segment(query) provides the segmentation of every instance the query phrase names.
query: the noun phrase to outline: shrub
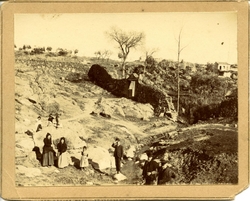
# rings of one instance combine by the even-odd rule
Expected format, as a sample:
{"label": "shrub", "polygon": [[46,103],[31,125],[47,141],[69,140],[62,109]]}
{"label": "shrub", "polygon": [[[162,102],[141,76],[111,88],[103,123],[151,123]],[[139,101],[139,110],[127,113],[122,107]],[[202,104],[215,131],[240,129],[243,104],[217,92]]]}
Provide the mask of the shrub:
{"label": "shrub", "polygon": [[225,117],[234,117],[236,120],[238,116],[238,98],[236,97],[232,97],[232,98],[222,101],[220,105],[220,116]]}

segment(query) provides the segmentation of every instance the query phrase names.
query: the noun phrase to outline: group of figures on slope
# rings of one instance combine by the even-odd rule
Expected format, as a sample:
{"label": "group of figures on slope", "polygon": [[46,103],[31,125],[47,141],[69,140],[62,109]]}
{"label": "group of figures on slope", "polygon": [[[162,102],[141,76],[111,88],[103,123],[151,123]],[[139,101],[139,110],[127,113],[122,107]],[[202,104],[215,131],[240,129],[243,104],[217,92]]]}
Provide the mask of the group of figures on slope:
{"label": "group of figures on slope", "polygon": [[[169,160],[161,160],[160,164],[153,160],[153,155],[152,151],[147,153],[148,158],[143,167],[142,176],[145,185],[161,185],[171,183],[176,176],[174,169],[170,166],[172,166],[169,162]],[[50,133],[48,133],[44,139],[44,143],[41,162],[43,167],[54,166],[55,165],[55,158],[57,158],[57,167],[62,168],[66,167],[71,164],[69,156],[67,152],[67,145],[65,137],[61,137],[59,142],[57,145],[57,152],[53,149],[52,144],[52,137]],[[117,174],[121,174],[121,163],[123,159],[124,153],[123,146],[122,146],[119,138],[116,138],[114,143],[111,145],[114,149],[115,164],[116,168]],[[80,168],[82,170],[86,169],[89,165],[87,148],[85,145],[81,153]],[[39,123],[38,126],[39,128]]]}
{"label": "group of figures on slope", "polygon": [[[55,157],[57,156],[58,160],[57,166],[59,167],[57,168],[64,168],[68,166],[71,162],[70,161],[69,155],[67,153],[67,146],[66,141],[64,137],[61,137],[59,142],[57,145],[57,154],[56,151],[53,149],[52,144],[52,137],[50,133],[47,133],[46,137],[44,139],[44,143],[42,157],[42,165],[43,167],[54,166]],[[87,147],[85,145],[81,153],[80,167],[82,171],[83,170],[89,166],[88,159]]]}
{"label": "group of figures on slope", "polygon": [[[47,127],[51,125],[53,125],[57,128],[62,127],[62,125],[60,121],[60,114],[56,113],[56,115],[54,116],[51,114],[49,114],[48,120]],[[38,132],[42,130],[43,128],[42,123],[41,116],[38,116],[36,120],[35,132]]]}
{"label": "group of figures on slope", "polygon": [[[153,159],[153,155],[152,151],[147,153],[148,159],[143,166],[142,177],[145,185],[163,185],[172,183],[173,179],[175,179],[177,174],[176,175],[176,170],[173,169],[171,164],[169,158],[167,159],[162,159],[160,163],[158,163]],[[120,174],[121,170],[121,163],[123,156],[123,147],[120,143],[120,142],[119,138],[116,138],[116,140],[112,145],[113,148],[115,148],[114,152],[115,162],[117,174]]]}

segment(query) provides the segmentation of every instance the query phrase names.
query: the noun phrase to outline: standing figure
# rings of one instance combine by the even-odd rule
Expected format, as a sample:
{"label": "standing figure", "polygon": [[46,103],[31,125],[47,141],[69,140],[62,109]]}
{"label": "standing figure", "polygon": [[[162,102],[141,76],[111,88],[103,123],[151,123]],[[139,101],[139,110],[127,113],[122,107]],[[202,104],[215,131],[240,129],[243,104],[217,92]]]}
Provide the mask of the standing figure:
{"label": "standing figure", "polygon": [[142,174],[143,178],[145,181],[145,185],[156,185],[157,174],[158,170],[157,172],[159,166],[157,162],[153,160],[153,155],[150,151],[147,155],[148,155],[148,161],[146,161],[144,165]]}
{"label": "standing figure", "polygon": [[128,94],[128,98],[136,97],[135,96],[135,94],[136,86],[138,82],[139,77],[137,73],[135,73],[131,74],[128,78],[128,80],[130,83],[129,82]]}
{"label": "standing figure", "polygon": [[123,157],[123,147],[120,143],[120,139],[118,138],[116,138],[114,143],[112,145],[113,148],[115,148],[114,152],[115,162],[117,174],[121,173],[120,172],[121,166],[121,161]]}
{"label": "standing figure", "polygon": [[37,120],[36,118],[36,132],[38,132],[43,129],[42,128],[41,116],[38,116]]}
{"label": "standing figure", "polygon": [[169,164],[167,160],[163,160],[161,163],[161,167],[159,171],[158,181],[158,185],[164,185],[172,182],[172,179],[176,178],[176,175],[174,170],[173,169],[171,164]]}
{"label": "standing figure", "polygon": [[50,115],[49,113],[47,128],[51,123],[53,126],[53,122],[54,118],[51,113]]}
{"label": "standing figure", "polygon": [[69,159],[66,151],[67,149],[67,145],[64,137],[63,136],[60,140],[60,141],[57,145],[58,153],[59,157],[58,158],[58,168],[63,168],[68,166],[69,164]]}
{"label": "standing figure", "polygon": [[54,151],[52,147],[52,143],[51,134],[49,133],[47,133],[46,138],[44,138],[43,155],[42,166],[50,166],[54,165]]}
{"label": "standing figure", "polygon": [[84,145],[83,150],[81,153],[82,154],[80,163],[80,167],[82,171],[87,167],[89,166],[88,159],[87,147],[85,146]]}
{"label": "standing figure", "polygon": [[56,124],[56,128],[60,127],[59,126],[59,115],[60,114],[56,113],[56,118],[55,116]]}

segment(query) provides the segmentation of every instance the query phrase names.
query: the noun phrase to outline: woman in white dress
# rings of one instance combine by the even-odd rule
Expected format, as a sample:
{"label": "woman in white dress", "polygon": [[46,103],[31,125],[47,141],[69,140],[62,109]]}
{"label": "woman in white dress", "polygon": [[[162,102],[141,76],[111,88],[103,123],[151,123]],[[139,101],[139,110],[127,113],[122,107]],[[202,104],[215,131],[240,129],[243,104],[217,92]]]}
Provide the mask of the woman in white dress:
{"label": "woman in white dress", "polygon": [[65,141],[65,139],[63,136],[60,140],[60,141],[57,146],[59,158],[58,156],[58,168],[63,168],[68,166],[69,164],[69,160],[68,155],[66,151],[67,149],[67,145]]}

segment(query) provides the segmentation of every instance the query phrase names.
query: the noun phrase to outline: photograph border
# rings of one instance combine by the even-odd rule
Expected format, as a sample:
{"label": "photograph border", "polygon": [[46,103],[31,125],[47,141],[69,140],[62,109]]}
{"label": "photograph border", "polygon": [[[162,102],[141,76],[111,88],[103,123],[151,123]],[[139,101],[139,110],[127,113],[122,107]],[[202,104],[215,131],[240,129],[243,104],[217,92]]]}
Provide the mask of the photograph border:
{"label": "photograph border", "polygon": [[[1,102],[2,111],[1,115],[2,147],[2,193],[3,199],[127,199],[158,199],[162,200],[173,199],[228,199],[233,199],[239,193],[247,187],[249,183],[249,130],[248,116],[249,112],[248,105],[248,2],[149,2],[113,2],[57,3],[20,3],[6,2],[1,7],[2,22],[1,20],[2,37],[1,50],[2,48],[1,95],[2,99]],[[14,13],[73,13],[92,12],[96,13],[121,12],[226,12],[235,10],[238,14],[238,45],[238,62],[239,70],[238,75],[239,115],[238,131],[239,181],[237,185],[193,185],[153,186],[85,186],[60,187],[15,187],[15,117],[15,101],[14,53],[13,49],[14,45]]]}

